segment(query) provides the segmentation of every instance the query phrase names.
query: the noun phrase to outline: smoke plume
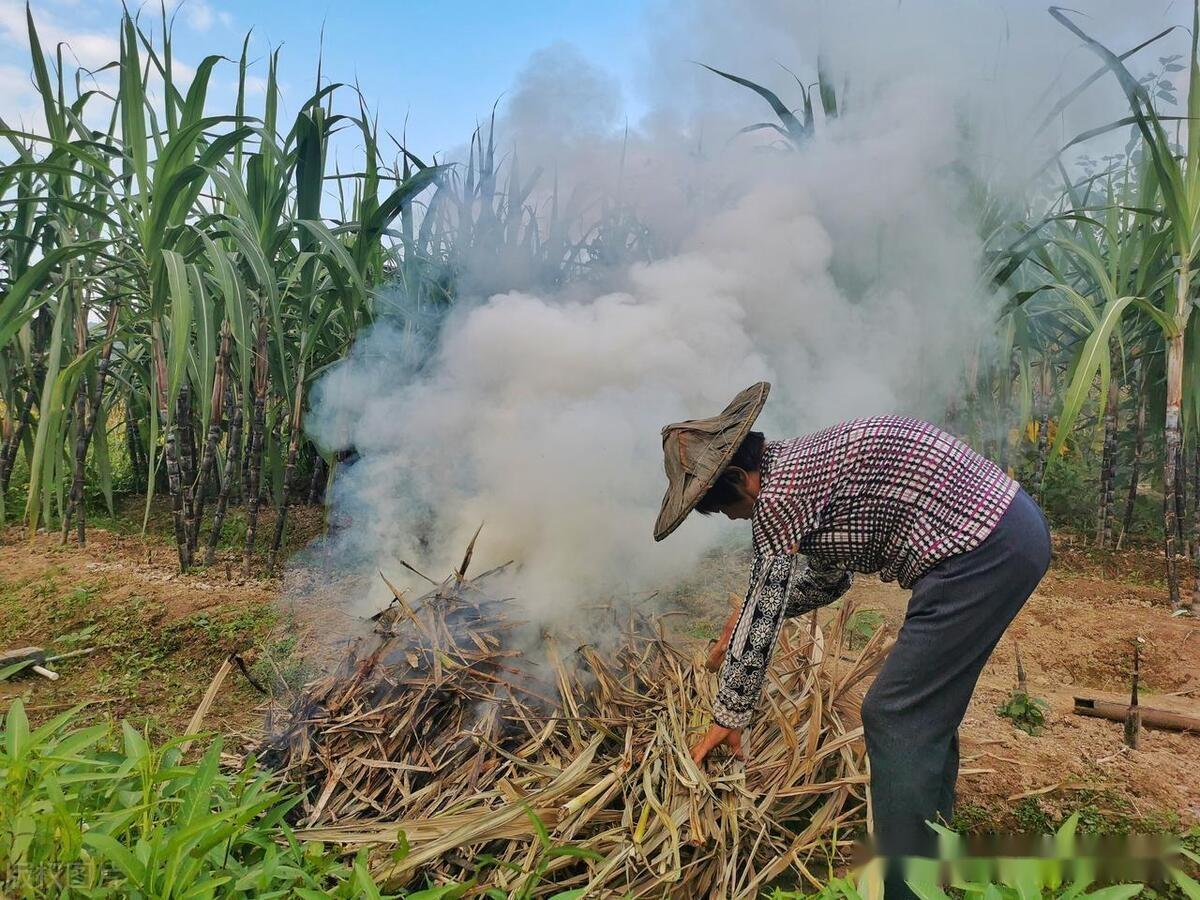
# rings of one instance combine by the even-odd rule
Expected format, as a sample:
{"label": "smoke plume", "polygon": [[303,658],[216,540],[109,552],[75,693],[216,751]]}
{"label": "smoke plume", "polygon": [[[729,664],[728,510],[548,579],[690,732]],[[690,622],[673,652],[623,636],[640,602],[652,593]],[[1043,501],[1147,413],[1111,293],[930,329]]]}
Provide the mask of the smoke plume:
{"label": "smoke plume", "polygon": [[[986,183],[1020,205],[1030,172],[1069,136],[1120,109],[1110,88],[1100,84],[1041,136],[1033,137],[1041,95],[1056,99],[1098,66],[1036,3],[776,3],[703,3],[667,7],[671,30],[652,33],[640,85],[647,108],[625,127],[615,80],[559,45],[534,58],[500,110],[498,146],[526,172],[543,165],[542,185],[628,203],[656,238],[654,259],[618,261],[603,278],[557,289],[507,290],[460,298],[429,346],[406,325],[384,320],[318,386],[307,427],[325,447],[354,447],[359,460],[342,471],[332,491],[336,528],[326,558],[355,571],[398,573],[401,558],[439,575],[448,570],[482,521],[477,566],[518,560],[519,595],[539,620],[559,620],[596,597],[634,597],[684,576],[704,551],[724,541],[745,540],[745,528],[694,516],[664,544],[654,544],[650,531],[664,490],[659,429],[668,422],[715,414],[741,389],[762,378],[774,384],[759,426],[773,439],[874,412],[911,414],[938,420],[962,391],[963,359],[991,342],[998,300],[980,284],[979,186]],[[766,129],[735,138],[739,127],[773,117],[760,98],[690,62],[696,59],[769,85],[798,107],[801,89],[780,63],[814,82],[818,52],[824,53],[843,109],[798,150],[780,151]],[[1087,7],[1101,37],[1124,49],[1163,25],[1157,17],[1111,1]],[[374,595],[359,610],[381,606]]]}

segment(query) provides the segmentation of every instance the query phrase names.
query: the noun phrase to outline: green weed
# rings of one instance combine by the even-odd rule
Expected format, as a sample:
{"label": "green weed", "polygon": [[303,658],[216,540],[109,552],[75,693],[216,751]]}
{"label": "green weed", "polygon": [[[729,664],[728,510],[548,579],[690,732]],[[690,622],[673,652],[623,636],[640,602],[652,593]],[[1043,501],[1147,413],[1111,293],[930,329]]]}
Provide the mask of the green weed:
{"label": "green weed", "polygon": [[1048,708],[1046,701],[1040,698],[1033,697],[1022,691],[1014,689],[1005,701],[996,710],[998,715],[1010,719],[1015,727],[1031,735],[1038,735],[1043,731],[1045,723],[1044,710]]}
{"label": "green weed", "polygon": [[884,623],[883,614],[877,610],[861,609],[851,614],[847,622],[847,633],[849,637],[849,643],[851,647],[860,647],[865,645],[875,633]]}
{"label": "green weed", "polygon": [[111,726],[70,727],[77,710],[66,712],[33,731],[18,699],[7,712],[0,742],[0,893],[35,898],[58,896],[229,897],[291,896],[304,898],[380,896],[361,857],[348,866],[323,846],[300,843],[283,819],[299,799],[278,788],[250,762],[239,771],[226,774],[218,766],[222,743],[215,739],[195,764],[182,762],[181,737],[157,744],[125,722],[117,733]]}

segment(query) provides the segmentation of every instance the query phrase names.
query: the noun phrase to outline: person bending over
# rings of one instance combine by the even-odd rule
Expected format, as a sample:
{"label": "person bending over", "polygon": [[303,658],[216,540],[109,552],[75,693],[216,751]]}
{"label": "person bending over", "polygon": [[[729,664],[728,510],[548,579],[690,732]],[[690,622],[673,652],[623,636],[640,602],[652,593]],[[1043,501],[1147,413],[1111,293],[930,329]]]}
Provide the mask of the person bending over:
{"label": "person bending over", "polygon": [[884,894],[890,899],[911,896],[897,862],[905,857],[936,855],[936,835],[925,823],[951,820],[959,761],[957,731],[987,657],[1048,569],[1051,537],[1043,514],[1031,497],[996,465],[937,427],[914,418],[883,416],[858,419],[790,440],[770,441],[751,428],[767,398],[770,385],[762,381],[739,394],[719,416],[667,425],[662,432],[668,487],[653,535],[659,542],[679,526],[691,510],[750,520],[754,554],[746,599],[728,621],[709,662],[719,669],[712,725],[690,751],[697,765],[718,745],[743,756],[743,731],[752,723],[782,622],[835,601],[850,587],[853,572],[874,574],[913,590],[897,640],[862,703],[862,720],[870,763],[875,845],[888,861]]}

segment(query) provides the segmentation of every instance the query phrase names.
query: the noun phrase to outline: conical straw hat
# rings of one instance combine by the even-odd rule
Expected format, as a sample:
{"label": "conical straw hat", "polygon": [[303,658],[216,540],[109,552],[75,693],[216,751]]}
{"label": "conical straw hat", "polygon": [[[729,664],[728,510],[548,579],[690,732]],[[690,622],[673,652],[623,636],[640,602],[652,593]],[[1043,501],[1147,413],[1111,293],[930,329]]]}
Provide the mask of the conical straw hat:
{"label": "conical straw hat", "polygon": [[685,421],[668,425],[662,430],[665,469],[669,485],[654,530],[654,539],[659,542],[676,529],[716,481],[742,443],[763,407],[770,389],[770,383],[759,382],[738,394],[720,415],[711,418]]}

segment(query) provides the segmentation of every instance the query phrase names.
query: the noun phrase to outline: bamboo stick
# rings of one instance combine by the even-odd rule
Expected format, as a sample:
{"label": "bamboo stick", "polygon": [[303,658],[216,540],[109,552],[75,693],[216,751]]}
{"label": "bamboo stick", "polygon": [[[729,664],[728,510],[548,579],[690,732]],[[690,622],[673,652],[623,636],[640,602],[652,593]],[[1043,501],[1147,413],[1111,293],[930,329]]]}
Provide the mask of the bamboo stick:
{"label": "bamboo stick", "polygon": [[[1200,733],[1200,717],[1163,709],[1139,705],[1141,724],[1146,726],[1165,729]],[[1075,696],[1073,712],[1078,715],[1102,718],[1123,723],[1130,709],[1129,705],[1094,697],[1081,697]]]}

